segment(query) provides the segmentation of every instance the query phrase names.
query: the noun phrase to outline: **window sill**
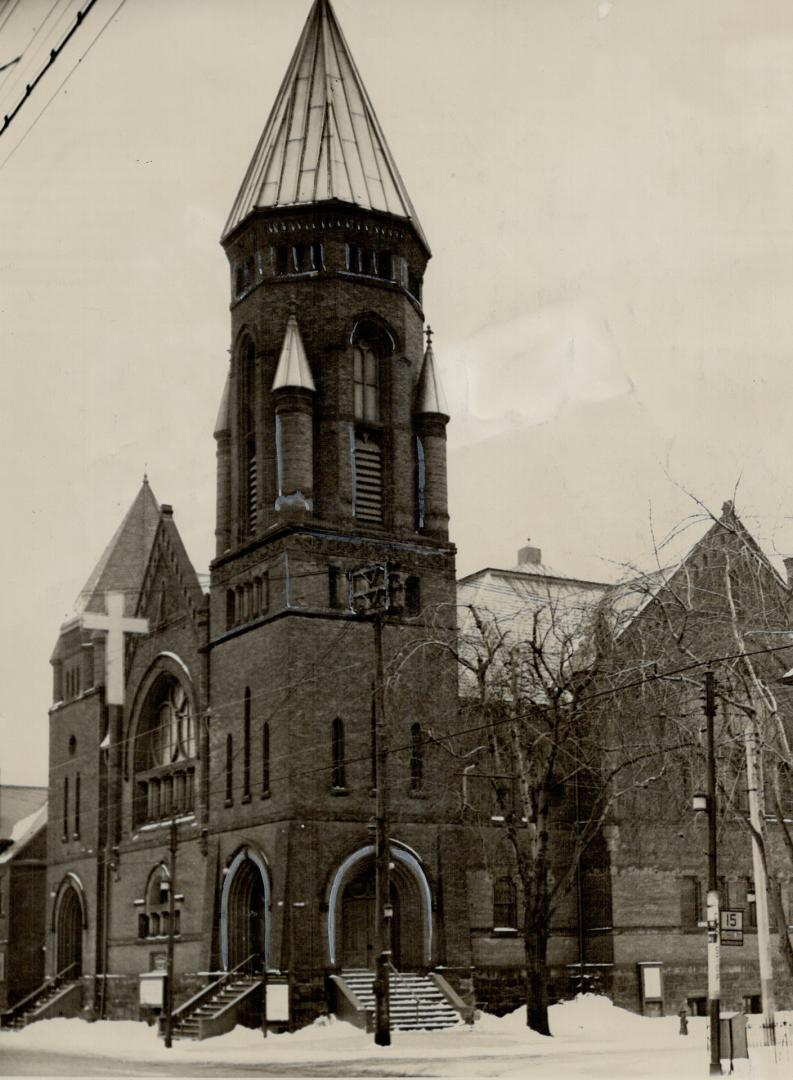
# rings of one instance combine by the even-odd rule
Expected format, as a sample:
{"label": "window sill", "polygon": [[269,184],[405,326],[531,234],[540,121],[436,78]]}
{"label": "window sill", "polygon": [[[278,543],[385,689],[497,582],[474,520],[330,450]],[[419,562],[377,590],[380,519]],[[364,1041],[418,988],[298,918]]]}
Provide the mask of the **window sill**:
{"label": "window sill", "polygon": [[224,800],[224,807],[228,808],[233,806],[233,799],[228,798]]}
{"label": "window sill", "polygon": [[263,800],[268,799],[271,797],[271,793],[269,789],[265,790],[261,794],[260,798]]}
{"label": "window sill", "polygon": [[426,793],[419,788],[410,788],[408,791],[408,797],[415,799],[426,799],[427,797]]}
{"label": "window sill", "polygon": [[331,788],[330,794],[335,797],[345,797],[350,795],[350,789],[346,787],[341,787],[339,786]]}
{"label": "window sill", "polygon": [[241,797],[241,803],[245,804],[251,802],[251,795],[248,791]]}
{"label": "window sill", "polygon": [[517,938],[519,935],[519,929],[512,927],[493,927],[491,930],[491,937],[508,938]]}

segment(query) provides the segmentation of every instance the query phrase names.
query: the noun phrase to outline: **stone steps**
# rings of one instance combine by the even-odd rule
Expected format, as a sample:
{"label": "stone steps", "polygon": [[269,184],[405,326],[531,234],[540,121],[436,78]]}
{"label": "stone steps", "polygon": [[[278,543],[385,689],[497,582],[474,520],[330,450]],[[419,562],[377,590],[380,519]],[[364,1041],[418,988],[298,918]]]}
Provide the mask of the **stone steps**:
{"label": "stone steps", "polygon": [[[405,1031],[418,1030],[439,1030],[456,1025],[461,1019],[457,1012],[447,1001],[429,977],[410,973],[390,973],[389,980],[391,1025],[393,1029]],[[375,999],[373,987],[375,973],[364,969],[346,969],[341,972],[341,977],[367,1010],[375,1010]]]}
{"label": "stone steps", "polygon": [[200,1039],[200,1021],[214,1017],[260,981],[255,978],[242,977],[237,979],[221,988],[216,994],[200,1005],[186,1017],[178,1020],[174,1027],[172,1034],[174,1038],[193,1039]]}

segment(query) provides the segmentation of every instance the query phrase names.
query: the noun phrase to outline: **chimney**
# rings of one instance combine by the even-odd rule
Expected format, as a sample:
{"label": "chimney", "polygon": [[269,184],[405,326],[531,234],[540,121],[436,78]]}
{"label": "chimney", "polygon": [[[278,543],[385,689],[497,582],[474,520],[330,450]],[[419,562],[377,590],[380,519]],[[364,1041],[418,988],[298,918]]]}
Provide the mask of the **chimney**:
{"label": "chimney", "polygon": [[788,556],[783,559],[786,573],[788,587],[793,589],[793,556]]}
{"label": "chimney", "polygon": [[528,545],[518,550],[518,566],[533,566],[540,565],[542,561],[542,553],[540,548]]}

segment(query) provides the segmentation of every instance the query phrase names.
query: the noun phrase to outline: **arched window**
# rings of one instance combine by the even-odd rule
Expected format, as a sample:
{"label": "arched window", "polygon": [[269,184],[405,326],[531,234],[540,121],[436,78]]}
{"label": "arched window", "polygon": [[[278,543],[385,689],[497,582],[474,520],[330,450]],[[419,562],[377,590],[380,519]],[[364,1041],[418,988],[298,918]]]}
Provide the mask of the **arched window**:
{"label": "arched window", "polygon": [[252,341],[246,337],[240,356],[239,442],[240,462],[241,525],[244,536],[256,531],[257,523],[258,485],[256,435],[254,418],[255,414],[255,349]]}
{"label": "arched window", "polygon": [[250,688],[246,687],[244,695],[243,743],[243,799],[249,802],[251,793],[250,781],[251,777],[251,695]]}
{"label": "arched window", "polygon": [[344,746],[344,730],[343,721],[337,717],[332,724],[331,742],[332,758],[332,786],[337,789],[342,789],[346,787],[345,780]]}
{"label": "arched window", "polygon": [[509,876],[502,876],[495,880],[493,890],[493,926],[497,928],[516,928],[517,920],[517,898],[515,884]]}
{"label": "arched window", "polygon": [[233,803],[233,742],[232,735],[228,734],[226,740],[225,784],[225,802],[228,807]]}
{"label": "arched window", "polygon": [[[170,928],[170,895],[171,883],[168,868],[161,862],[151,873],[147,882],[144,900],[144,911],[138,915],[138,938],[154,938],[168,936]],[[176,904],[180,897],[174,896],[174,912],[173,931],[176,936],[180,933],[180,911]]]}
{"label": "arched window", "polygon": [[353,448],[353,515],[362,521],[375,524],[383,524],[384,463],[383,458],[383,376],[388,371],[387,360],[394,352],[394,341],[390,334],[376,322],[362,319],[353,331],[353,411],[355,422]]}
{"label": "arched window", "polygon": [[153,683],[142,708],[135,741],[134,762],[136,789],[134,824],[139,825],[147,821],[156,821],[174,814],[190,813],[193,809],[195,760],[197,752],[195,722],[189,697],[183,685],[172,675],[163,673]]}
{"label": "arched window", "polygon": [[410,766],[411,790],[416,791],[421,789],[423,781],[424,747],[422,730],[419,723],[415,722],[411,727],[411,743]]}
{"label": "arched window", "polygon": [[270,732],[269,723],[265,722],[262,728],[262,798],[270,795]]}

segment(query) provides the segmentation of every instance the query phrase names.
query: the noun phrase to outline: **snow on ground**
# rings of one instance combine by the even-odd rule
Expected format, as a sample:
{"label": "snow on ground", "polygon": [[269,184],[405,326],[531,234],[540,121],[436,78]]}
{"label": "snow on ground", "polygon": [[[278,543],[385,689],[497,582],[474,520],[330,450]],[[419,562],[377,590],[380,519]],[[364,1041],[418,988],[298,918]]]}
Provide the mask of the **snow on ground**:
{"label": "snow on ground", "polygon": [[[119,1059],[133,1063],[173,1061],[185,1065],[209,1063],[233,1075],[235,1065],[318,1063],[367,1063],[369,1074],[376,1076],[378,1060],[390,1070],[417,1075],[452,1077],[497,1077],[503,1080],[524,1080],[528,1075],[543,1080],[584,1077],[623,1080],[702,1080],[709,1073],[705,1018],[690,1018],[688,1036],[680,1037],[678,1017],[644,1018],[614,1006],[607,998],[584,994],[573,1001],[553,1006],[549,1012],[553,1039],[541,1036],[525,1027],[525,1007],[501,1018],[484,1014],[472,1028],[462,1025],[442,1032],[394,1033],[391,1048],[374,1047],[372,1036],[334,1018],[324,1019],[296,1033],[262,1037],[262,1032],[239,1027],[225,1035],[199,1043],[176,1040],[171,1050],[166,1050],[155,1029],[132,1021],[106,1021],[89,1024],[77,1019],[56,1019],[38,1022],[23,1030],[0,1032],[0,1050],[53,1051]],[[753,1054],[751,1080],[793,1076],[793,1049],[775,1055],[768,1050]],[[735,1071],[747,1073],[746,1063],[738,1063]]]}

